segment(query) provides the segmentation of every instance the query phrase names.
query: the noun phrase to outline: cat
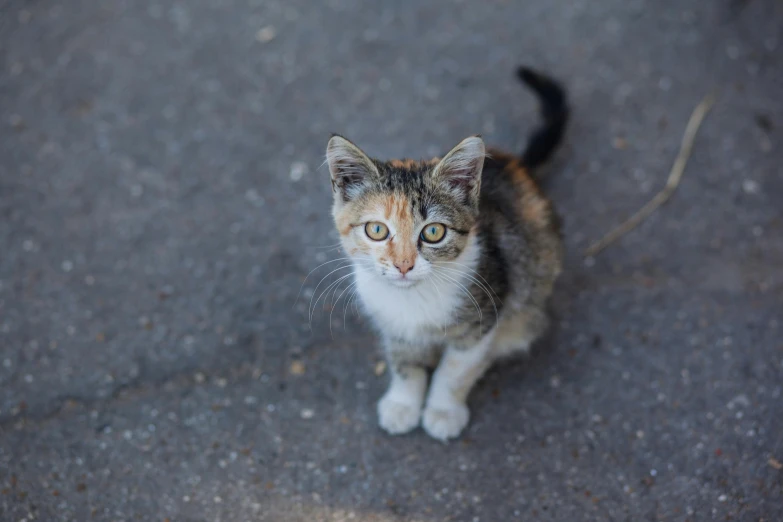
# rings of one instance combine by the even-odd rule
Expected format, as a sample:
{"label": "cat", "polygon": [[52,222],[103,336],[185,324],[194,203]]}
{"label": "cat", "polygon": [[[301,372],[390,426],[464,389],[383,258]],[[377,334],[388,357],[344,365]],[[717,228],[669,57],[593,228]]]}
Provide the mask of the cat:
{"label": "cat", "polygon": [[[424,161],[373,159],[341,135],[332,135],[326,153],[334,198],[332,213],[343,247],[353,263],[353,278],[363,308],[381,335],[391,377],[390,386],[377,405],[379,425],[390,434],[404,434],[421,425],[431,437],[443,441],[457,437],[468,424],[470,414],[466,402],[470,390],[491,364],[501,358],[525,351],[548,327],[546,304],[562,267],[563,253],[559,221],[550,201],[543,195],[530,171],[548,160],[562,140],[569,114],[565,91],[555,80],[524,66],[516,71],[520,79],[539,99],[543,123],[531,136],[522,157],[491,149],[487,153],[481,136],[467,137],[441,158]],[[434,369],[429,387],[427,369]]]}

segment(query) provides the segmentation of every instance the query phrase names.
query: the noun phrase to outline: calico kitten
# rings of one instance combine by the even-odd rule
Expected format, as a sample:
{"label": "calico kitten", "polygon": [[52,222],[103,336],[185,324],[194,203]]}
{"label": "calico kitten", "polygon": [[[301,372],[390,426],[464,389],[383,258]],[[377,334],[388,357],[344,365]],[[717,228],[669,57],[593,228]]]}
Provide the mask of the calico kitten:
{"label": "calico kitten", "polygon": [[[522,66],[518,71],[519,78],[539,97],[544,123],[531,137],[522,157],[491,149],[488,153],[480,136],[467,137],[443,157],[424,161],[403,160],[381,161],[369,157],[347,139],[336,135],[328,142],[327,157],[334,196],[333,215],[345,251],[352,257],[356,287],[364,308],[381,334],[391,373],[391,384],[378,405],[380,427],[393,434],[407,433],[421,422],[428,435],[443,441],[458,436],[468,422],[467,394],[486,369],[499,358],[526,350],[547,326],[545,305],[562,265],[562,247],[556,215],[529,171],[547,160],[561,140],[569,114],[563,90],[555,81]],[[427,368],[435,370],[428,388]]]}

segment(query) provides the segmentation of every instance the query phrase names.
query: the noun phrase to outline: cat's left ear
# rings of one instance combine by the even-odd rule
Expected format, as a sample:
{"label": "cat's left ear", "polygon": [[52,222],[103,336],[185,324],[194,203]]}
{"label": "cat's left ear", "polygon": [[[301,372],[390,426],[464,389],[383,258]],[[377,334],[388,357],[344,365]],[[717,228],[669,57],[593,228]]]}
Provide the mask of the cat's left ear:
{"label": "cat's left ear", "polygon": [[446,155],[435,167],[432,174],[435,181],[446,187],[468,205],[478,208],[478,203],[482,170],[486,153],[483,140],[478,136],[473,136],[463,140]]}

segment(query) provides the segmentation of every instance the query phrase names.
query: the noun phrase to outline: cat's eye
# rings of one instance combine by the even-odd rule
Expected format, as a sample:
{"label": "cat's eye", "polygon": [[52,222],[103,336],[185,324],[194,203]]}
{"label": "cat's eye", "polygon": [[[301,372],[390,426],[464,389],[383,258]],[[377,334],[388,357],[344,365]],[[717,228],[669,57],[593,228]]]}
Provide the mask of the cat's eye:
{"label": "cat's eye", "polygon": [[426,226],[422,231],[420,235],[421,239],[425,242],[430,243],[436,243],[440,241],[444,238],[446,232],[446,228],[443,224],[437,223],[431,223]]}
{"label": "cat's eye", "polygon": [[389,234],[388,227],[382,223],[378,222],[368,222],[365,226],[365,232],[369,238],[375,241],[381,241],[387,238]]}

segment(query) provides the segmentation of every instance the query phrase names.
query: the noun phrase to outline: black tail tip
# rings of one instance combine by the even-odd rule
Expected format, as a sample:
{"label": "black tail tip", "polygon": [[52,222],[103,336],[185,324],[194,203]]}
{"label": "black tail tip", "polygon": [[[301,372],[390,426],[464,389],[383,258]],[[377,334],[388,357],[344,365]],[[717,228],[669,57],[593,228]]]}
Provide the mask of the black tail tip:
{"label": "black tail tip", "polygon": [[565,92],[561,85],[553,79],[527,66],[519,66],[516,71],[518,78],[541,97],[546,105],[552,108],[559,106],[563,108],[566,104],[566,97]]}
{"label": "black tail tip", "polygon": [[539,100],[540,112],[543,117],[543,121],[541,125],[529,138],[527,147],[522,156],[523,162],[529,167],[533,168],[548,160],[562,140],[569,113],[566,98],[566,93],[557,81],[526,66],[519,66],[516,71],[519,78],[529,89],[535,93]]}
{"label": "black tail tip", "polygon": [[537,83],[540,76],[536,71],[528,67],[524,66],[519,66],[517,69],[517,75],[520,80],[527,84],[532,86],[533,84]]}

